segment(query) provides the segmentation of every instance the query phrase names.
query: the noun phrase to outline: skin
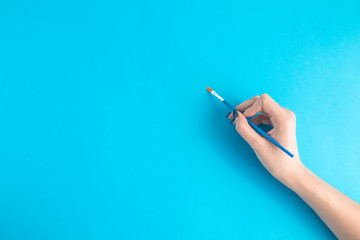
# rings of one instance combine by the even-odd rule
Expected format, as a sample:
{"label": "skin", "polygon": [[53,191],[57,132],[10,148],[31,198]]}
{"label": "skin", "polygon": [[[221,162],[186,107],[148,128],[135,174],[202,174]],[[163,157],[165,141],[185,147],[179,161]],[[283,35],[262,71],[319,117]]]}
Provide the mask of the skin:
{"label": "skin", "polygon": [[[296,133],[296,118],[294,113],[288,109],[282,107],[266,94],[260,96],[256,96],[242,103],[236,107],[238,115],[233,122],[235,124],[237,132],[248,142],[265,168],[277,179],[300,196],[319,216],[324,222],[339,239],[360,239],[360,205],[324,181],[304,166],[300,160],[297,146]],[[261,113],[251,120],[257,125],[261,123],[273,126],[273,129],[267,133],[292,153],[295,155],[291,158],[273,144],[255,132],[247,122],[246,117],[252,117],[258,113]],[[227,117],[233,119],[232,113]],[[243,114],[239,111],[245,111]]]}

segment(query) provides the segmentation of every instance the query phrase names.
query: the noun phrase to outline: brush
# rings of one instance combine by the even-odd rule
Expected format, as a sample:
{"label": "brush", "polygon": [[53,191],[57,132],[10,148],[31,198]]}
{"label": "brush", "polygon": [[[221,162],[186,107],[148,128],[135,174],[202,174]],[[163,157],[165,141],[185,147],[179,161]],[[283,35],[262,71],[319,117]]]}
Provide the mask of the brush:
{"label": "brush", "polygon": [[[267,133],[262,130],[249,119],[251,118],[246,118],[249,124],[257,133],[261,135],[267,139],[275,145],[292,158],[294,155],[282,146],[274,139],[267,134]],[[236,108],[223,98],[219,95],[213,90],[209,87],[207,87],[207,92],[208,90],[211,94],[215,96],[221,101],[232,111],[238,111]],[[234,118],[236,117],[235,115]]]}

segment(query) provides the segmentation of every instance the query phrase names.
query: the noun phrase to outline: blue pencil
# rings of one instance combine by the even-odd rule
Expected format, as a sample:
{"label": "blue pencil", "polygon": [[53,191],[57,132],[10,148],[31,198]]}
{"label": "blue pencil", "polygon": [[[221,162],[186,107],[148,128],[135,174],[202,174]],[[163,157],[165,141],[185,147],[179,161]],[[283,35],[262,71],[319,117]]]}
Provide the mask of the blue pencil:
{"label": "blue pencil", "polygon": [[[277,142],[276,140],[271,137],[257,126],[249,119],[251,118],[247,118],[247,120],[250,126],[258,133],[270,141],[284,152],[290,156],[292,158],[294,155],[291,153]],[[208,87],[207,88],[207,89],[211,94],[215,96],[220,100],[232,111],[238,111],[235,107],[218,95],[215,91]]]}

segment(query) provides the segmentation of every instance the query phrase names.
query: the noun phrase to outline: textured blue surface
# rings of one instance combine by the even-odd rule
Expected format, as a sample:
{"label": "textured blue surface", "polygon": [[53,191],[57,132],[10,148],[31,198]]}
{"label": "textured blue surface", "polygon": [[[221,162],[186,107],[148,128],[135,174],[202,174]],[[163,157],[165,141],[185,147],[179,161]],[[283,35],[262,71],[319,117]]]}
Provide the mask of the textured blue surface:
{"label": "textured blue surface", "polygon": [[0,144],[0,239],[287,239],[330,239],[335,237],[305,203],[270,176],[260,164],[251,150],[225,118],[228,109],[204,90],[208,85],[235,104],[266,91],[283,106],[292,109],[297,115],[299,148],[302,161],[318,175],[354,199],[360,201],[359,157],[360,27],[360,1],[207,1],[203,0],[175,1],[41,1],[4,1],[0,2]]}

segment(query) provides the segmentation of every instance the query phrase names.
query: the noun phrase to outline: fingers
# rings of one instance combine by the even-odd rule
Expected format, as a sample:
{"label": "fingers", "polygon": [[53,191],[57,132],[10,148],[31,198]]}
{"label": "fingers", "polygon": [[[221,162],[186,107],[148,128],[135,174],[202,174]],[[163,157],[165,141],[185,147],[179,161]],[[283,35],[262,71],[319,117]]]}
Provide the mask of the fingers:
{"label": "fingers", "polygon": [[[243,102],[237,106],[236,107],[237,110],[241,112],[242,112],[246,109],[252,106],[257,99],[261,97],[258,96],[255,96]],[[226,117],[231,118],[229,119],[233,119],[233,115],[231,111]]]}
{"label": "fingers", "polygon": [[244,117],[249,117],[253,116],[259,112],[267,113],[271,119],[273,117],[275,118],[282,114],[284,112],[283,111],[279,105],[279,104],[274,101],[268,94],[262,94],[253,104],[253,105],[246,109],[244,113]]}
{"label": "fingers", "polygon": [[257,95],[255,96],[250,99],[243,102],[237,106],[236,107],[237,110],[240,111],[240,112],[245,110],[253,105],[253,104],[261,97]]}
{"label": "fingers", "polygon": [[235,118],[235,123],[237,132],[245,139],[253,149],[258,149],[259,147],[260,146],[264,144],[266,140],[257,133],[255,131],[248,123],[246,117],[245,119],[244,115],[237,111],[238,117]]}

